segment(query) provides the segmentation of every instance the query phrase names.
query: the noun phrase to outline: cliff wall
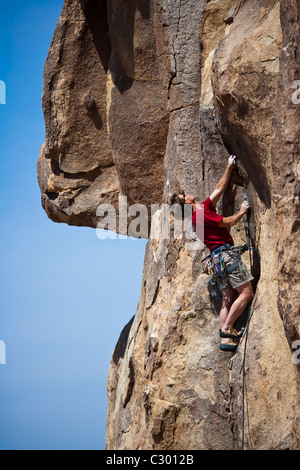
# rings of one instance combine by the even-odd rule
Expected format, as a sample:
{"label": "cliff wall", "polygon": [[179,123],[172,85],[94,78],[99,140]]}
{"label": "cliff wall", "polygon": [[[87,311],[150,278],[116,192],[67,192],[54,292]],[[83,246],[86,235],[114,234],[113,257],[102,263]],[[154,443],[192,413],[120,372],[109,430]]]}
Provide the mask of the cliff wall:
{"label": "cliff wall", "polygon": [[[219,301],[210,298],[208,277],[201,273],[201,259],[208,253],[204,246],[183,236],[164,239],[161,224],[163,212],[160,206],[149,220],[151,232],[147,246],[140,298],[135,315],[123,331],[113,353],[108,379],[107,449],[238,449],[243,445],[249,449],[299,449],[299,367],[293,353],[300,335],[299,300],[299,265],[296,258],[299,245],[299,123],[300,105],[295,96],[295,83],[299,78],[299,2],[295,0],[141,0],[126,1],[66,0],[45,63],[43,102],[47,135],[38,160],[38,175],[44,208],[52,220],[73,225],[102,226],[96,208],[103,203],[111,203],[119,214],[118,196],[127,196],[128,206],[137,203],[146,205],[151,215],[151,205],[166,202],[174,191],[183,189],[200,201],[208,197],[226,167],[228,157],[232,152],[238,156],[238,165],[218,210],[226,216],[238,209],[245,191],[251,204],[249,223],[252,245],[260,252],[260,261],[254,253],[251,262],[254,278],[255,297],[252,304],[248,331],[235,355],[219,351]],[[245,242],[242,222],[232,230],[236,245]],[[124,224],[116,229],[125,234]],[[244,254],[244,260],[249,264],[249,254]],[[246,311],[240,322],[246,324]]]}

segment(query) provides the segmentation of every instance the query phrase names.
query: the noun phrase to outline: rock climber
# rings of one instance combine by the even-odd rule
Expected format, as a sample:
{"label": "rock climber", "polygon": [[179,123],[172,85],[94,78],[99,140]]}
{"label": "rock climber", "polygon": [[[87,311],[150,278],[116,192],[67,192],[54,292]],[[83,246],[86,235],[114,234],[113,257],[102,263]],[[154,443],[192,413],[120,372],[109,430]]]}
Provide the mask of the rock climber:
{"label": "rock climber", "polygon": [[[211,259],[221,252],[227,269],[231,266],[236,268],[231,272],[226,274],[227,282],[226,287],[221,290],[222,298],[222,306],[220,312],[220,332],[221,342],[220,349],[226,351],[235,351],[243,331],[237,332],[234,325],[245,309],[247,305],[253,298],[254,294],[251,282],[253,278],[244,263],[239,258],[239,263],[233,266],[236,260],[236,255],[232,249],[234,245],[233,239],[228,230],[239,222],[247,212],[249,208],[249,203],[245,200],[241,205],[240,210],[232,216],[224,217],[217,213],[215,208],[217,203],[224,193],[229,183],[232,172],[236,164],[236,156],[233,155],[228,158],[228,164],[226,169],[211,195],[205,200],[201,204],[197,202],[195,197],[184,192],[174,194],[171,199],[171,204],[180,204],[183,210],[185,204],[192,205],[192,220],[195,231],[199,233],[204,233],[204,243],[209,249],[211,253]],[[198,220],[204,220],[204,232],[197,224]],[[197,211],[204,211],[204,218],[197,217]],[[236,290],[239,295],[236,299]]]}

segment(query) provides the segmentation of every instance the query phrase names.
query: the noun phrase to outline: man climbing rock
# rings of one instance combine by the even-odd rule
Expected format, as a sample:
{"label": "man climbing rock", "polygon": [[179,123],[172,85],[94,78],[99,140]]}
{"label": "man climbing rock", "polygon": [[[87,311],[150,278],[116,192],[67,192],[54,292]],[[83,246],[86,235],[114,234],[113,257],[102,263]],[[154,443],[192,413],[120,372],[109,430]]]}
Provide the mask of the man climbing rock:
{"label": "man climbing rock", "polygon": [[[220,313],[220,332],[221,342],[220,349],[226,351],[235,351],[242,332],[237,332],[234,328],[235,323],[245,309],[248,303],[252,300],[254,295],[251,282],[253,278],[245,265],[237,255],[235,250],[232,249],[234,243],[233,239],[228,230],[239,222],[248,211],[249,205],[247,201],[243,202],[239,211],[231,216],[225,218],[217,213],[215,207],[218,201],[224,193],[230,180],[231,175],[236,163],[236,156],[230,156],[226,170],[210,196],[200,204],[196,201],[195,197],[184,193],[174,194],[171,200],[171,204],[179,203],[183,209],[185,203],[192,205],[192,217],[194,228],[200,239],[204,232],[204,239],[202,240],[211,252],[210,259],[215,264],[217,259],[226,266],[226,284],[221,286],[220,291],[222,295],[222,305]],[[199,217],[199,211],[204,211],[204,217]]]}

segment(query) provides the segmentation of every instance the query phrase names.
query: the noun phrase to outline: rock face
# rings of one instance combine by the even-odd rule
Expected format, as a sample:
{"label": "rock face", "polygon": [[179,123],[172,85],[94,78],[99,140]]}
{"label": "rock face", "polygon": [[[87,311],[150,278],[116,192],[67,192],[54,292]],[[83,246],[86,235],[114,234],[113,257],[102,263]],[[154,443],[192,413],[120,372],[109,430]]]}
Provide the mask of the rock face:
{"label": "rock face", "polygon": [[[137,203],[147,206],[167,202],[174,190],[183,189],[201,201],[210,194],[225,169],[229,153],[238,155],[238,166],[217,210],[228,216],[238,209],[245,191],[251,204],[249,223],[252,246],[259,250],[260,258],[253,252],[250,259],[254,278],[255,297],[252,303],[248,333],[242,340],[235,355],[219,351],[219,302],[210,299],[208,278],[201,271],[201,259],[208,253],[205,247],[184,235],[177,237],[171,224],[170,238],[164,238],[162,230],[163,207],[157,206],[151,221],[151,235],[147,245],[141,293],[136,314],[124,329],[113,354],[108,379],[107,449],[266,449],[300,449],[300,387],[297,348],[300,337],[298,248],[299,244],[299,95],[300,81],[299,26],[300,6],[298,0],[148,0],[120,1],[70,0],[65,1],[45,66],[43,104],[46,126],[46,137],[38,163],[38,177],[42,194],[42,204],[50,218],[57,222],[95,227],[100,223],[96,208],[103,203],[111,203],[119,214],[118,196],[127,196],[128,206]],[[244,243],[242,222],[231,231],[236,244]],[[247,310],[239,322],[246,324]],[[117,231],[126,232],[126,228],[116,226]]]}

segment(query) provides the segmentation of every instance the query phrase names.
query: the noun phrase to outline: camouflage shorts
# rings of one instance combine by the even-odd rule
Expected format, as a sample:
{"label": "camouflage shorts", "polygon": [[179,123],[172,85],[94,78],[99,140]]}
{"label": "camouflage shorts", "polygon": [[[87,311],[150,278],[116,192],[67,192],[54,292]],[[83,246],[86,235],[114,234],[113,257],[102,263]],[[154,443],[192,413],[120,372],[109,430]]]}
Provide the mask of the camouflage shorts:
{"label": "camouflage shorts", "polygon": [[[227,273],[227,279],[230,284],[234,289],[241,286],[254,279],[243,261],[239,257],[239,263],[232,271]],[[236,263],[237,259],[233,251],[229,249],[223,252],[223,256],[226,267],[227,270]]]}

